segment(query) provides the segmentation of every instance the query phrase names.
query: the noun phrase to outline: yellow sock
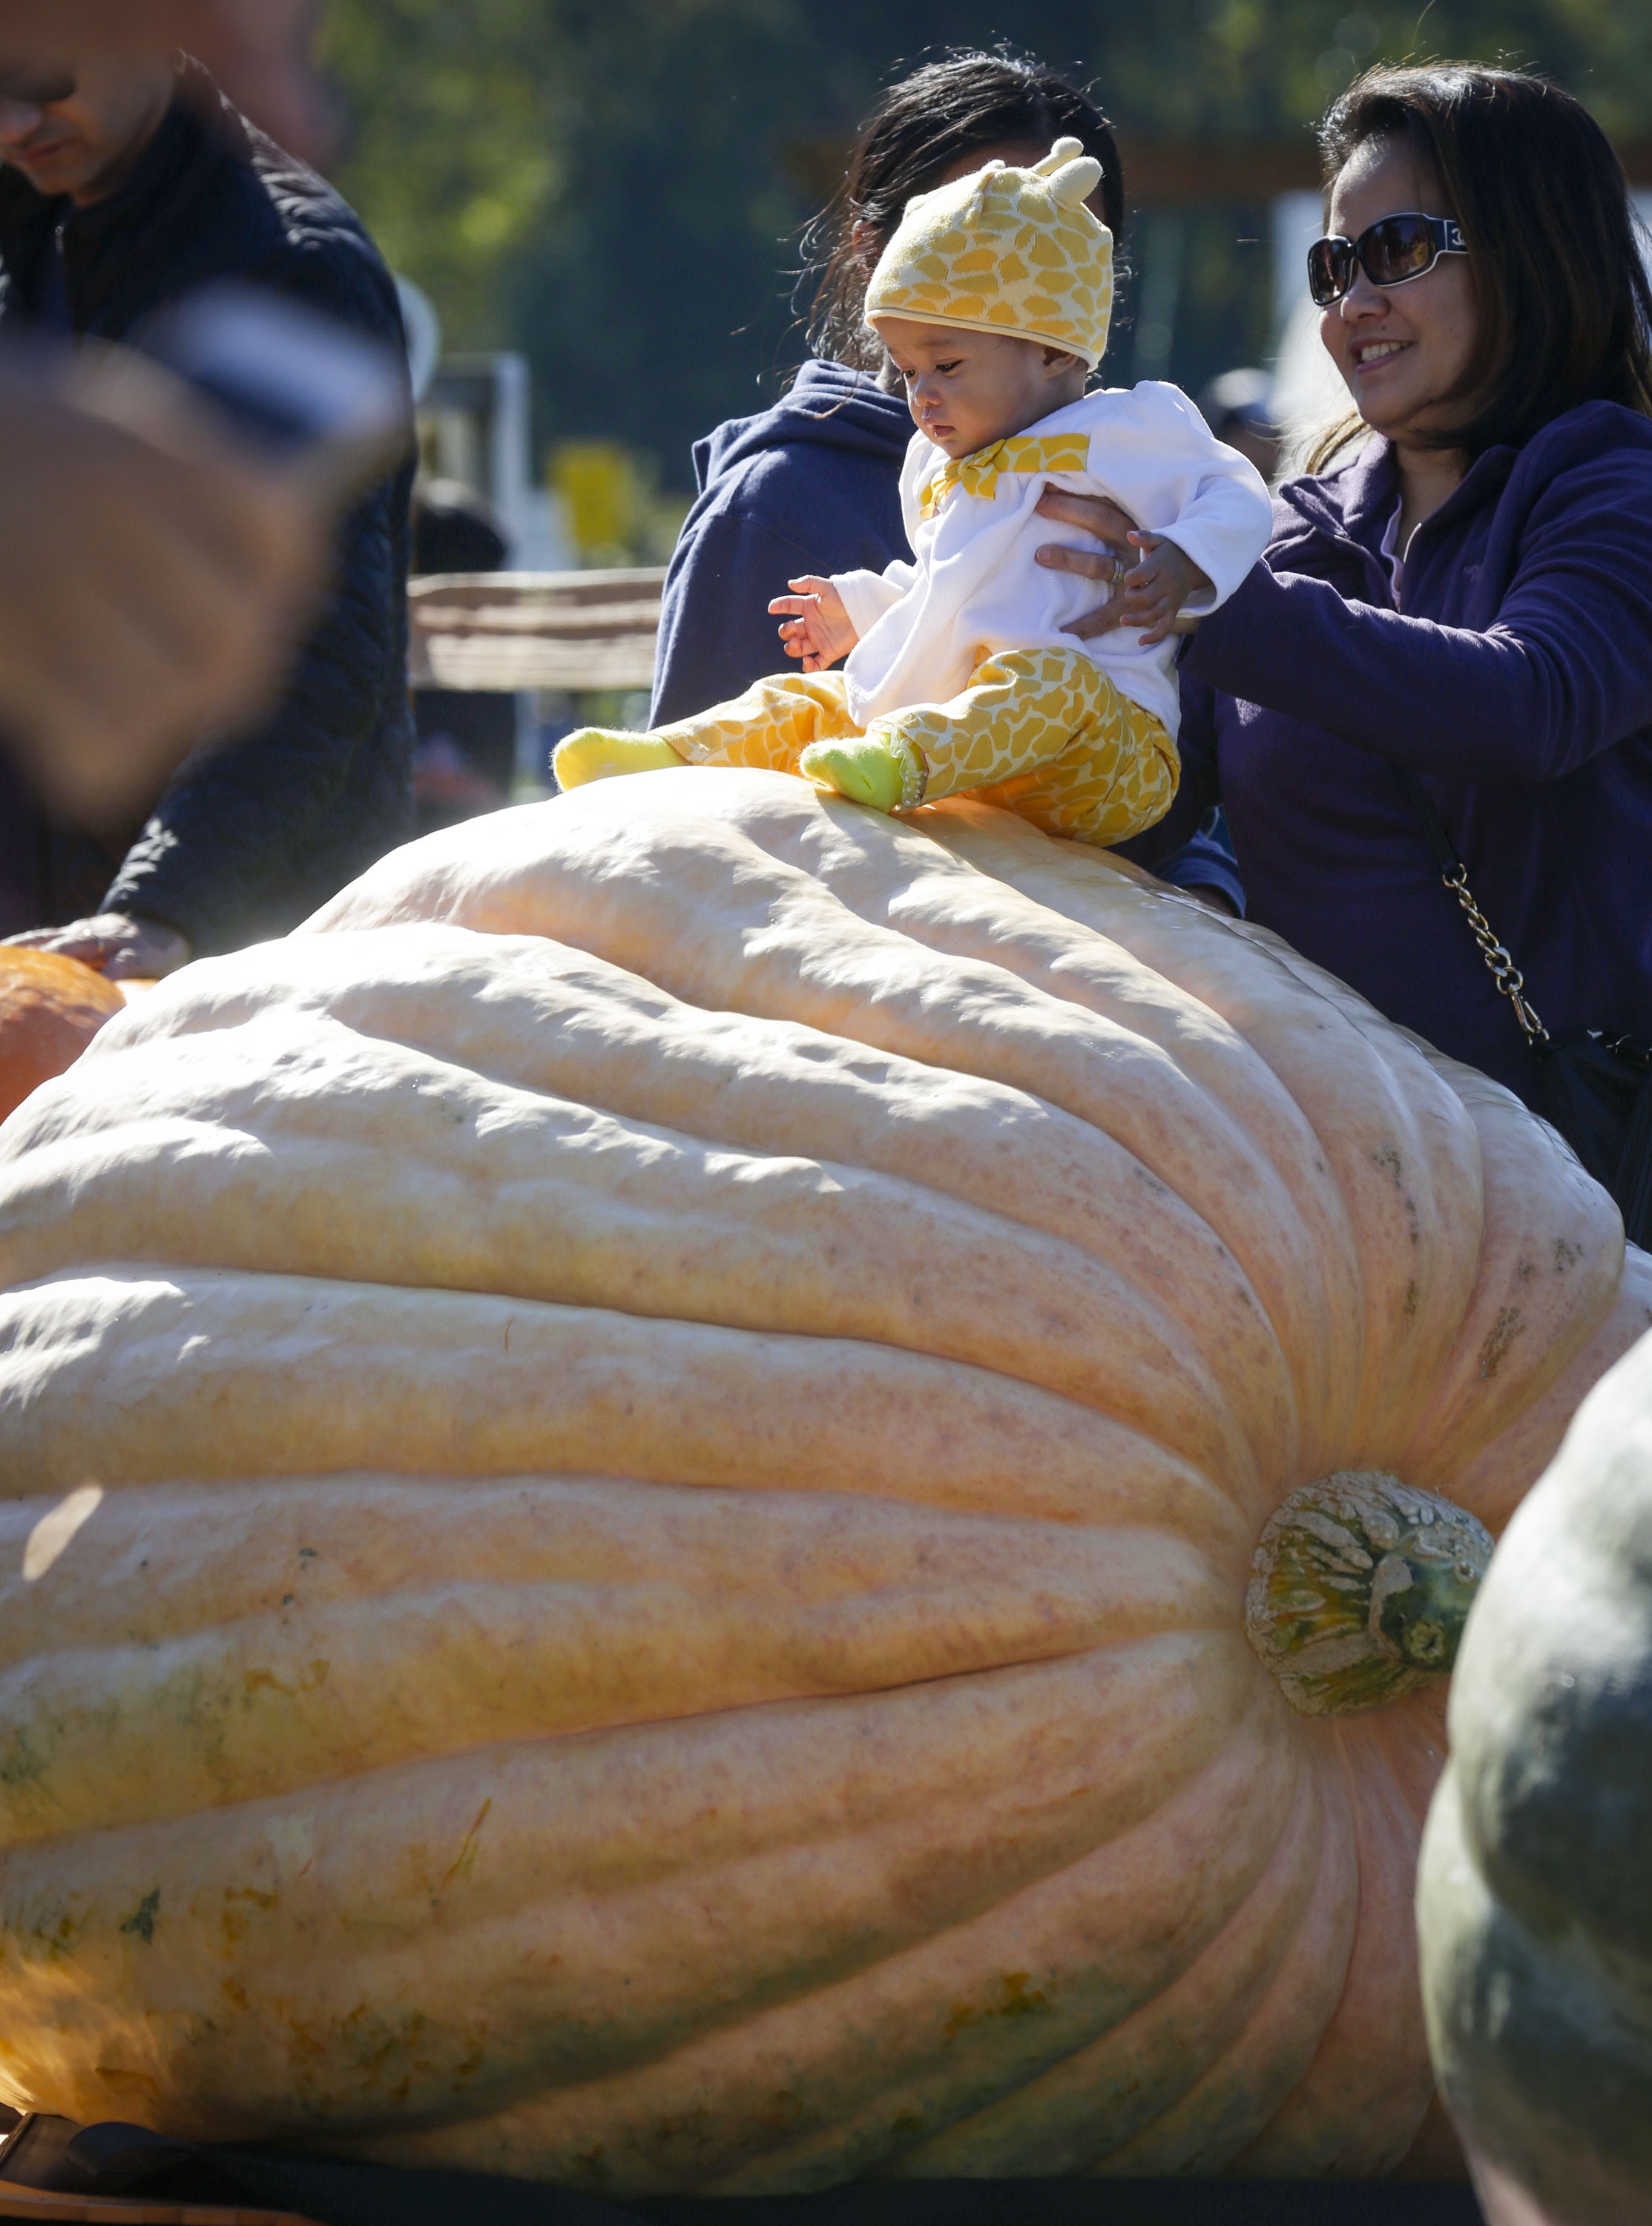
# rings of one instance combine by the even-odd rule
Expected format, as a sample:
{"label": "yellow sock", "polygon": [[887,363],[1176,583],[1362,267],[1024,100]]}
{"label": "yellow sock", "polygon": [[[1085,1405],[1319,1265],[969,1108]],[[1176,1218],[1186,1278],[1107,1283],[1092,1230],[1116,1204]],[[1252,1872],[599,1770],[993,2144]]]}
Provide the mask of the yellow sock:
{"label": "yellow sock", "polygon": [[558,788],[567,790],[600,779],[677,766],[685,762],[670,744],[653,736],[587,727],[566,736],[556,747],[551,761]]}

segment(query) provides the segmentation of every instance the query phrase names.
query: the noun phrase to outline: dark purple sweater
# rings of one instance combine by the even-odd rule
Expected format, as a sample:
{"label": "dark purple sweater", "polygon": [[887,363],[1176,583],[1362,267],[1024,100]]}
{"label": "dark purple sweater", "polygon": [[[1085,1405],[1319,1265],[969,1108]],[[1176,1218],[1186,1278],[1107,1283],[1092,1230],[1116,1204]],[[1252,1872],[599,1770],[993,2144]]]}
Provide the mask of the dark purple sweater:
{"label": "dark purple sweater", "polygon": [[1170,817],[1128,852],[1150,865],[1217,799],[1225,806],[1253,918],[1344,979],[1388,1016],[1530,1097],[1533,1067],[1508,1003],[1498,995],[1405,801],[1399,769],[1420,775],[1466,864],[1471,888],[1525,974],[1530,999],[1556,1041],[1590,1027],[1652,1039],[1652,422],[1611,404],[1589,404],[1557,418],[1520,450],[1501,446],[1483,455],[1412,542],[1395,600],[1380,546],[1398,493],[1394,455],[1380,438],[1344,469],[1288,483],[1276,499],[1274,537],[1261,565],[1198,633],[1182,665],[1182,788]]}

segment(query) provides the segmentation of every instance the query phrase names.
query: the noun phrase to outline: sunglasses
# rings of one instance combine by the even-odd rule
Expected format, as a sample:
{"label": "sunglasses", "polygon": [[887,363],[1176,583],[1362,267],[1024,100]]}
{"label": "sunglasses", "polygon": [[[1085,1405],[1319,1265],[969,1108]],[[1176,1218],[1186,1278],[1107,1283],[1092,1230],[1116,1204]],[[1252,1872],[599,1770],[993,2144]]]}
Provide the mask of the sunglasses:
{"label": "sunglasses", "polygon": [[21,63],[0,59],[0,99],[29,107],[44,108],[72,99],[78,90],[78,80],[73,71],[60,65]]}
{"label": "sunglasses", "polygon": [[1310,295],[1317,306],[1327,308],[1347,295],[1354,283],[1357,267],[1377,288],[1392,288],[1428,273],[1443,254],[1467,254],[1460,226],[1454,219],[1433,217],[1417,212],[1389,215],[1369,226],[1354,241],[1337,235],[1320,238],[1307,251]]}

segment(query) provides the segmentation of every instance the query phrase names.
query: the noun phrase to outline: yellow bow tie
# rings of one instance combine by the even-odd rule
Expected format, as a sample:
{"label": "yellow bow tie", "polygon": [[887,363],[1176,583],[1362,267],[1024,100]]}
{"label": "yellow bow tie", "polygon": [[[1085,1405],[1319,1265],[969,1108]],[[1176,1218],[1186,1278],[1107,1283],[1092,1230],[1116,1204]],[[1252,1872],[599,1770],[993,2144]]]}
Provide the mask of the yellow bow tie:
{"label": "yellow bow tie", "polygon": [[955,487],[991,499],[1001,474],[1031,475],[1064,471],[1083,471],[1089,467],[1089,436],[1077,433],[1044,438],[1025,436],[1010,436],[962,459],[950,460],[924,485],[920,494],[920,515],[926,519],[937,512]]}

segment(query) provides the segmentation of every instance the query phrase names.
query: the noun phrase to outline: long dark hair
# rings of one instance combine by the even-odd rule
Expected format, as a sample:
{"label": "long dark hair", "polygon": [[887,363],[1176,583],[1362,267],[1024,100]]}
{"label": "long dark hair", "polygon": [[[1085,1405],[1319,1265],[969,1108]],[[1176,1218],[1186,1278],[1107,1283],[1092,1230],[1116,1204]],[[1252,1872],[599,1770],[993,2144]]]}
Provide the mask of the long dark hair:
{"label": "long dark hair", "polygon": [[1446,400],[1462,405],[1456,425],[1431,437],[1436,444],[1477,454],[1496,443],[1522,444],[1553,418],[1587,401],[1605,400],[1652,416],[1652,300],[1623,169],[1601,127],[1579,101],[1536,73],[1459,63],[1373,69],[1357,80],[1329,109],[1319,132],[1327,201],[1337,175],[1357,149],[1373,140],[1406,145],[1438,184],[1445,213],[1455,217],[1464,231],[1478,321],[1477,340],[1462,378]]}
{"label": "long dark hair", "polygon": [[[813,353],[874,373],[883,366],[883,351],[861,322],[865,290],[877,257],[912,196],[931,188],[963,157],[1007,143],[1048,146],[1061,136],[1074,136],[1102,165],[1102,214],[1117,242],[1125,220],[1122,169],[1111,126],[1087,93],[1052,70],[1013,52],[952,53],[917,70],[892,86],[872,110],[855,144],[842,185],[805,233],[804,283],[815,280],[806,329]],[[857,246],[855,226],[866,228]]]}

